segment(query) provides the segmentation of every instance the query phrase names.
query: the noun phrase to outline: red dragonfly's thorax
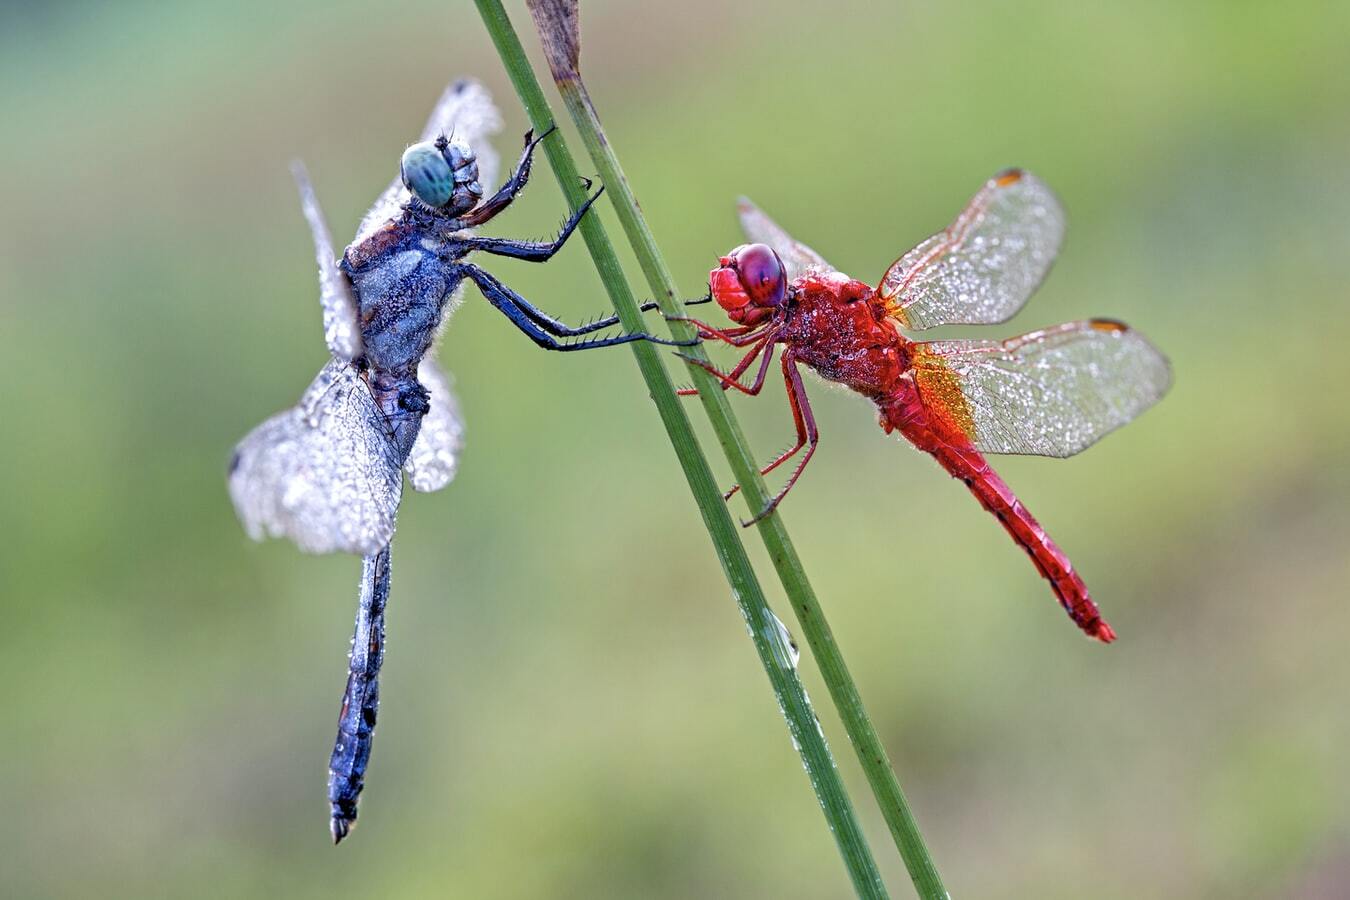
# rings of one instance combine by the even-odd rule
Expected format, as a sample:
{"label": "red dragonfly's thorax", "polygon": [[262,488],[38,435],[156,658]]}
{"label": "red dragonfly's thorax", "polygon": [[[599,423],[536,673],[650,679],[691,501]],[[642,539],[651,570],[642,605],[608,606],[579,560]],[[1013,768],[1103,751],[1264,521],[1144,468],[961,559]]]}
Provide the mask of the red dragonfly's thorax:
{"label": "red dragonfly's thorax", "polygon": [[807,273],[795,283],[784,318],[784,342],[792,347],[794,356],[809,366],[825,379],[841,383],[870,398],[877,399],[894,393],[908,366],[907,340],[900,334],[870,286],[837,273]]}

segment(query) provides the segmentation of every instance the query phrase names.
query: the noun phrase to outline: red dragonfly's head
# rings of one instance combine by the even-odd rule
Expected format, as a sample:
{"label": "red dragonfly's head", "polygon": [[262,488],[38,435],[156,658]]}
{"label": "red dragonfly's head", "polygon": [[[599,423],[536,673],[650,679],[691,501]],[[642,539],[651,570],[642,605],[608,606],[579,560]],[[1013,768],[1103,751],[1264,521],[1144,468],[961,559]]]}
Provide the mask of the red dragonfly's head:
{"label": "red dragonfly's head", "polygon": [[786,297],[787,279],[785,268],[775,251],[765,244],[740,245],[720,260],[720,266],[711,272],[709,283],[712,296],[734,322],[746,326],[753,326],[770,319]]}

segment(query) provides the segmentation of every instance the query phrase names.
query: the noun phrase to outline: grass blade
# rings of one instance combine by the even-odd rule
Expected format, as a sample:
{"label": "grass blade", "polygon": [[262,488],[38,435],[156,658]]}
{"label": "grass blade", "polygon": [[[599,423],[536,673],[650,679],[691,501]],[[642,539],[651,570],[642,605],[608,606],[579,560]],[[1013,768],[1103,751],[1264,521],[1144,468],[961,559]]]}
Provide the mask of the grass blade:
{"label": "grass blade", "polygon": [[[888,895],[796,669],[795,656],[784,630],[769,607],[720,491],[654,345],[639,341],[630,347],[664,424],[750,634],[858,896],[882,898]],[[540,132],[554,123],[549,108],[500,0],[474,0],[535,129]],[[597,216],[585,216],[579,228],[624,327],[633,331],[643,329],[641,316],[612,246]],[[560,134],[553,134],[543,145],[556,177],[573,209],[586,199],[581,178]]]}

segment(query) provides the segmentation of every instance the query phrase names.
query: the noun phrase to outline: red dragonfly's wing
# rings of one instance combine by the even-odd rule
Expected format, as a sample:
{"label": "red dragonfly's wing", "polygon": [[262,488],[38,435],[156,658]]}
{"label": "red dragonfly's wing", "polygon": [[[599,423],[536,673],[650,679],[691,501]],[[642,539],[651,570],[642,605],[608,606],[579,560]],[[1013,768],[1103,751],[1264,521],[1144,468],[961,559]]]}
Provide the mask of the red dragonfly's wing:
{"label": "red dragonfly's wing", "polygon": [[741,197],[738,201],[738,214],[743,230],[750,242],[766,244],[776,252],[784,264],[788,280],[792,281],[808,271],[829,272],[836,270],[815,251],[792,238],[786,231],[747,198]]}
{"label": "red dragonfly's wing", "polygon": [[927,239],[890,265],[876,292],[890,307],[893,315],[905,328],[924,329],[946,324],[984,324],[1001,322],[1013,317],[1043,280],[1059,249],[1065,226],[1064,213],[1052,191],[1030,173],[1014,169],[996,175],[981,188],[949,227]]}
{"label": "red dragonfly's wing", "polygon": [[941,341],[914,344],[914,378],[925,406],[962,430],[981,452],[1065,457],[1075,454],[1140,414],[1162,397],[1172,382],[1169,362],[1144,336],[1113,320],[1096,319],[1064,324],[1004,341]]}

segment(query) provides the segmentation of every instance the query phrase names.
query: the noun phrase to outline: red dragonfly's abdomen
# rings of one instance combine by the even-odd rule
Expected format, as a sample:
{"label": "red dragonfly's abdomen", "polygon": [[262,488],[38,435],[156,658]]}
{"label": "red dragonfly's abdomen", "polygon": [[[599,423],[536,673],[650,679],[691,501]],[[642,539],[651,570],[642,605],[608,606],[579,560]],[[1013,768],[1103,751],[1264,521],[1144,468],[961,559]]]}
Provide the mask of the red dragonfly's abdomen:
{"label": "red dragonfly's abdomen", "polygon": [[984,508],[996,516],[1016,543],[1026,551],[1041,575],[1049,581],[1057,598],[1074,622],[1090,636],[1107,644],[1115,639],[1115,632],[1103,619],[1086,586],[1065,555],[964,434],[929,413],[919,399],[911,381],[907,386],[881,404],[881,425],[887,432],[898,430],[919,449],[931,454],[948,473],[965,484]]}

